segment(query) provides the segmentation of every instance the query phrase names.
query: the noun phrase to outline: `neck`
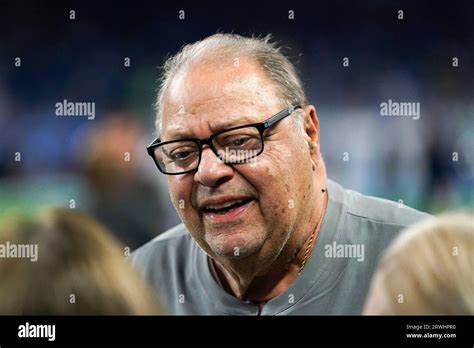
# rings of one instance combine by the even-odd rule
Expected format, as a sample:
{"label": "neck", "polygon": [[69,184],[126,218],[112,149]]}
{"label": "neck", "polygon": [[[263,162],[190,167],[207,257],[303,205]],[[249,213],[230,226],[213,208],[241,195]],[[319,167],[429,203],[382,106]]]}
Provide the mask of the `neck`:
{"label": "neck", "polygon": [[327,193],[319,189],[320,196],[315,199],[315,203],[301,221],[299,231],[292,233],[284,248],[277,258],[273,260],[267,260],[260,253],[243,259],[233,260],[225,259],[216,261],[212,260],[217,276],[225,290],[238,298],[260,302],[269,300],[283,293],[295,280],[299,274],[302,265],[309,256],[317,238],[326,208],[327,200]]}

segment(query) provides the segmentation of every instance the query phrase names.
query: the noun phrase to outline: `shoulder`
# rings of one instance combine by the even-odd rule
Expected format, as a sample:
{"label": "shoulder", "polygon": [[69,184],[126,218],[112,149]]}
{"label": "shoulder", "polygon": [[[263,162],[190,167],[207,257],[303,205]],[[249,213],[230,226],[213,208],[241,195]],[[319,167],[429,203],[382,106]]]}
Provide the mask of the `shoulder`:
{"label": "shoulder", "polygon": [[[359,246],[365,262],[356,262],[362,273],[374,270],[379,258],[382,253],[399,234],[405,228],[421,220],[432,217],[430,215],[394,201],[366,195],[352,190],[345,189],[336,183],[328,181],[329,204],[331,204],[332,210],[337,212],[334,227],[336,235],[332,242],[346,246],[355,247]],[[354,274],[361,274],[354,271]]]}
{"label": "shoulder", "polygon": [[331,204],[339,207],[340,215],[340,221],[341,237],[349,243],[362,243],[373,246],[375,249],[380,250],[384,248],[405,228],[419,221],[430,217],[431,215],[425,213],[409,207],[403,204],[385,199],[362,194],[356,191],[345,189],[335,182],[328,182],[328,189]]}
{"label": "shoulder", "polygon": [[375,224],[383,224],[404,227],[408,226],[424,218],[430,217],[429,214],[422,212],[400,203],[377,197],[365,195],[353,190],[345,189],[335,182],[329,181],[328,186],[331,195],[331,189],[333,194],[331,200],[344,206],[344,212],[348,218],[372,221]]}
{"label": "shoulder", "polygon": [[365,219],[373,222],[374,223],[397,226],[406,227],[424,218],[430,217],[430,215],[405,205],[401,202],[396,202],[377,197],[364,195],[358,192],[350,190],[346,190],[348,199],[347,214],[354,218]]}

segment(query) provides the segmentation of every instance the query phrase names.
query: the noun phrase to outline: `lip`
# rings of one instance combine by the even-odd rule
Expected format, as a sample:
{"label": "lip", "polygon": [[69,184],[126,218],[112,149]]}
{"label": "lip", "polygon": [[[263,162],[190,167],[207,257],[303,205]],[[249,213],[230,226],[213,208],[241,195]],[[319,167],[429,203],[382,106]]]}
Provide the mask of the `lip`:
{"label": "lip", "polygon": [[[209,220],[212,222],[217,222],[221,223],[230,222],[237,219],[239,217],[253,205],[255,201],[253,198],[252,200],[243,205],[236,208],[226,213],[222,214],[223,213],[206,212],[202,211],[204,218]],[[225,200],[221,199],[208,200],[201,206],[203,207],[210,204],[219,204],[224,203],[228,201],[243,199],[247,199],[250,197],[239,197],[235,198],[230,198],[232,199],[226,198]]]}
{"label": "lip", "polygon": [[231,201],[235,201],[239,200],[248,199],[252,197],[244,196],[220,196],[222,197],[217,197],[208,199],[202,202],[198,205],[199,210],[203,210],[207,205],[211,205],[222,204]]}

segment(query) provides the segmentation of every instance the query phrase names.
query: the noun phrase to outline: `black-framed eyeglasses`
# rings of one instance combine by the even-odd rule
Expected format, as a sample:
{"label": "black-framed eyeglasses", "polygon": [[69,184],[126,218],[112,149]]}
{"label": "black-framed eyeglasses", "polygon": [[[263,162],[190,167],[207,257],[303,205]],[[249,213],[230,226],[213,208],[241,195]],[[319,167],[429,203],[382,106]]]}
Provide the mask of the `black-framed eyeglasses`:
{"label": "black-framed eyeglasses", "polygon": [[176,175],[188,173],[196,170],[199,166],[201,160],[203,145],[208,145],[215,155],[222,161],[227,164],[234,164],[245,163],[261,154],[264,149],[264,132],[271,127],[301,107],[291,105],[262,122],[243,125],[224,130],[214,134],[206,139],[191,138],[167,141],[163,142],[158,138],[153,141],[147,148],[147,152],[153,159],[159,170],[163,173],[169,175]]}

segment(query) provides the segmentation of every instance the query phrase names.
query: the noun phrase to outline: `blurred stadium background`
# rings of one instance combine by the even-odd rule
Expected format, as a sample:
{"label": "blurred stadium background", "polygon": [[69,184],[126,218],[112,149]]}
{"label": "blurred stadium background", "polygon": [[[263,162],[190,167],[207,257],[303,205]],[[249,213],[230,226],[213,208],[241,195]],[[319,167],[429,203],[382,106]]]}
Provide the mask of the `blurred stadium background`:
{"label": "blurred stadium background", "polygon": [[[391,199],[432,213],[464,207],[473,207],[474,131],[474,3],[470,1],[445,1],[441,3],[402,1],[380,1],[351,3],[344,1],[323,1],[310,5],[294,1],[283,3],[264,1],[257,4],[249,2],[193,3],[189,1],[166,5],[161,2],[139,1],[117,3],[109,1],[52,2],[0,1],[0,217],[19,211],[35,211],[38,207],[74,205],[78,209],[88,212],[106,225],[128,245],[135,248],[179,221],[169,201],[164,179],[146,154],[145,147],[153,138],[153,105],[160,63],[183,45],[219,31],[263,35],[270,33],[286,47],[301,73],[310,101],[316,106],[321,125],[322,149],[330,177],[348,188]],[[380,103],[389,100],[421,103],[421,119],[380,117]],[[94,121],[83,117],[56,117],[54,104],[63,100],[95,102],[96,114]],[[397,20],[398,9],[404,10],[404,20]],[[458,57],[459,67],[452,67],[452,57]],[[295,20],[288,20],[289,10],[294,10]],[[21,67],[15,67],[15,57],[21,57]],[[344,56],[349,58],[349,67],[342,66]],[[123,66],[125,57],[130,57],[130,67]],[[185,20],[179,20],[179,10],[184,10]],[[69,19],[70,9],[75,11],[75,20]],[[344,161],[344,152],[349,153],[349,161]],[[458,161],[453,160],[453,153],[458,154]]]}

